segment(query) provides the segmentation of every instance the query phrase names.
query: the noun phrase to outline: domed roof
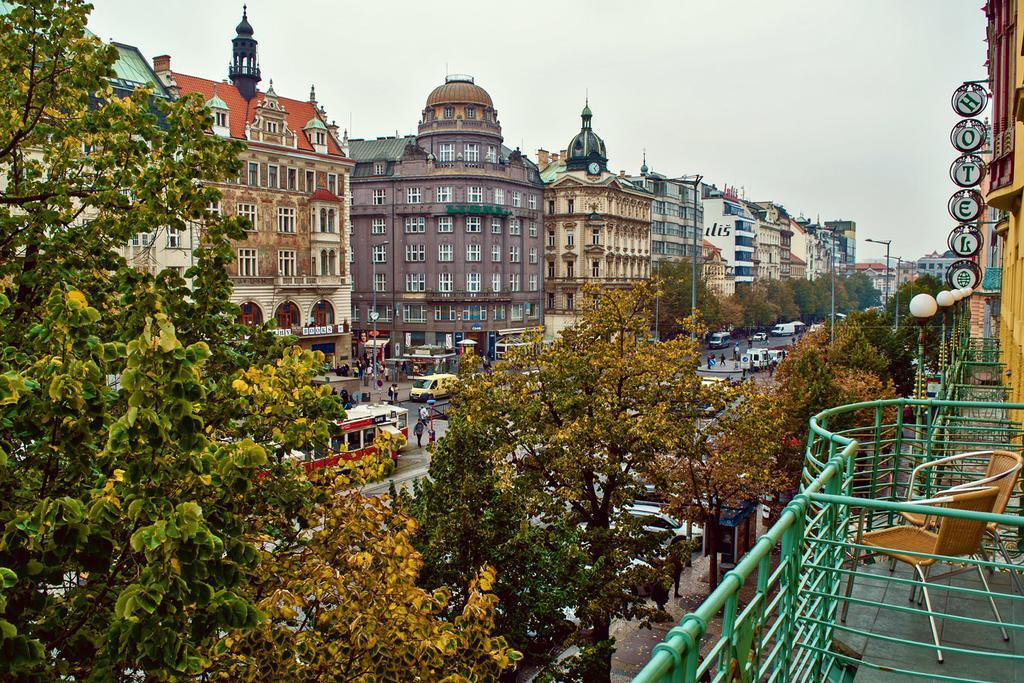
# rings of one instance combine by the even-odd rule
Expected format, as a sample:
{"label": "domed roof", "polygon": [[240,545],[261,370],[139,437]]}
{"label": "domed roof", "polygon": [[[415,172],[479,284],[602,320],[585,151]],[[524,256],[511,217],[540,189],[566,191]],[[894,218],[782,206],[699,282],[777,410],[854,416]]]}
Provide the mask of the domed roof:
{"label": "domed roof", "polygon": [[446,82],[433,90],[428,96],[426,106],[430,107],[441,104],[457,103],[462,104],[476,104],[488,107],[493,107],[493,103],[489,94],[481,87],[475,84],[472,76],[457,74],[446,76]]}
{"label": "domed roof", "polygon": [[246,5],[243,5],[243,16],[241,21],[236,28],[236,33],[240,36],[251,36],[255,33],[247,18],[247,9]]}
{"label": "domed roof", "polygon": [[571,140],[567,149],[568,156],[566,162],[567,169],[576,170],[587,168],[591,162],[596,162],[602,170],[606,170],[607,154],[604,141],[592,130],[591,124],[592,112],[587,104],[581,114],[582,124],[580,132]]}

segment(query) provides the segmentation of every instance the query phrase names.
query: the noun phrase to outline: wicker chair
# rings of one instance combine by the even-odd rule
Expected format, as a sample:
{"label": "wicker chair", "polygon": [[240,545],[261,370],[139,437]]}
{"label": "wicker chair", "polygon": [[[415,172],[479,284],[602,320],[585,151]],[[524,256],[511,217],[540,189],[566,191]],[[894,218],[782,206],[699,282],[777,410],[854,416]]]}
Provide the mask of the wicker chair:
{"label": "wicker chair", "polygon": [[[937,533],[921,526],[905,525],[859,534],[858,544],[877,548],[864,555],[881,554],[910,565],[918,575],[939,662],[944,661],[930,597],[927,587],[930,567],[939,562],[948,562],[950,558],[975,556],[981,554],[981,541],[987,527],[986,522],[946,516],[939,516]],[[970,490],[962,490],[931,500],[918,502],[926,504],[942,504],[947,508],[988,513],[992,511],[999,494],[999,488],[989,486]],[[985,576],[979,565],[975,565],[989,598],[989,602],[1005,640],[1009,639]],[[858,547],[854,552],[852,570],[849,576],[844,598],[848,599],[852,592],[857,567],[863,551]],[[845,600],[840,619],[845,622],[849,601]],[[960,569],[930,577],[934,580],[963,570]],[[910,601],[915,599],[916,583],[911,590]],[[921,556],[913,553],[927,554],[933,557]]]}
{"label": "wicker chair", "polygon": [[[939,495],[943,495],[965,489],[983,486],[995,486],[999,492],[992,512],[998,514],[1004,513],[1017,488],[1024,461],[1019,453],[1002,450],[963,453],[939,459],[919,465],[913,470],[910,480],[908,502],[913,502],[909,495],[912,495],[918,474],[930,468],[941,467],[951,463],[988,458],[985,468],[974,473],[958,471],[957,475],[961,476],[975,474],[980,477],[972,481],[963,482],[948,488]],[[989,523],[986,528],[986,536],[992,540],[1007,564],[1014,563],[998,532],[997,523]],[[932,528],[938,523],[935,517],[908,512],[902,512],[902,517],[913,526]],[[1011,577],[1019,593],[1024,593],[1024,586],[1017,572],[1011,572]]]}

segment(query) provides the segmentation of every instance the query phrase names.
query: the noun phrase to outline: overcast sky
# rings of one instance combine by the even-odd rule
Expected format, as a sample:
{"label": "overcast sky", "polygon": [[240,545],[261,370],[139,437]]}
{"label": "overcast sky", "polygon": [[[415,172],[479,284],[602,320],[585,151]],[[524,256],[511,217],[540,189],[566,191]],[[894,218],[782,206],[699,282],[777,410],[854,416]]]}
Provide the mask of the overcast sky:
{"label": "overcast sky", "polygon": [[[984,16],[978,0],[650,0],[645,3],[598,0],[449,3],[396,0],[370,2],[249,0],[249,15],[259,47],[264,89],[270,77],[280,95],[305,99],[312,83],[329,115],[356,138],[414,132],[427,94],[449,73],[469,73],[493,96],[507,144],[534,155],[537,147],[561,151],[579,128],[579,115],[588,89],[594,128],[607,142],[610,169],[638,173],[644,147],[652,169],[670,175],[701,173],[711,182],[745,188],[747,199],[777,201],[795,214],[856,220],[858,227],[858,261],[884,254],[884,247],[863,243],[862,238],[893,239],[892,254],[911,259],[943,246],[952,223],[945,206],[953,188],[947,170],[954,157],[948,134],[956,119],[948,104],[952,90],[963,80],[985,78]],[[94,0],[91,28],[101,37],[139,46],[147,57],[170,53],[174,71],[225,79],[241,3],[222,0]]]}

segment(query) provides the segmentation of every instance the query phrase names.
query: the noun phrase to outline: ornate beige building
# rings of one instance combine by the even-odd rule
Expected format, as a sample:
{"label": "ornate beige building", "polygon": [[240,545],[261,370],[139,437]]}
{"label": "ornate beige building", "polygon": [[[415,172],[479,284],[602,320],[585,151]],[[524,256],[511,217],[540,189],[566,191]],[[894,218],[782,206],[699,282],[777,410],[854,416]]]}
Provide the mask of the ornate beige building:
{"label": "ornate beige building", "polygon": [[720,297],[731,296],[735,293],[735,276],[732,268],[725,260],[720,249],[709,241],[704,239],[702,249],[702,273],[708,288]]}
{"label": "ornate beige building", "polygon": [[538,162],[545,185],[544,204],[545,247],[544,251],[545,335],[551,338],[574,322],[581,292],[585,285],[596,284],[602,287],[625,287],[650,276],[651,242],[651,205],[653,195],[623,176],[608,172],[605,144],[591,128],[592,113],[588,105],[583,109],[581,130],[570,142],[568,149],[559,155],[539,149]]}

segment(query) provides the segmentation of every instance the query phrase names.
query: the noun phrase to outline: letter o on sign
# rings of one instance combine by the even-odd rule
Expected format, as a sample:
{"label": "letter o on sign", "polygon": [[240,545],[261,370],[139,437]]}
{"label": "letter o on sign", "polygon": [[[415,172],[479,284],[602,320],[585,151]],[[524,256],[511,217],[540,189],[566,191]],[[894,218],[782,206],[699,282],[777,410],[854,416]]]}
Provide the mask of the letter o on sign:
{"label": "letter o on sign", "polygon": [[948,204],[948,210],[951,216],[959,222],[971,222],[977,220],[982,211],[983,203],[981,195],[976,190],[965,190],[954,193],[951,197]]}
{"label": "letter o on sign", "polygon": [[986,132],[985,125],[980,121],[976,119],[968,119],[959,122],[952,130],[950,136],[951,142],[954,148],[963,153],[968,154],[976,151],[982,148],[986,140]]}

